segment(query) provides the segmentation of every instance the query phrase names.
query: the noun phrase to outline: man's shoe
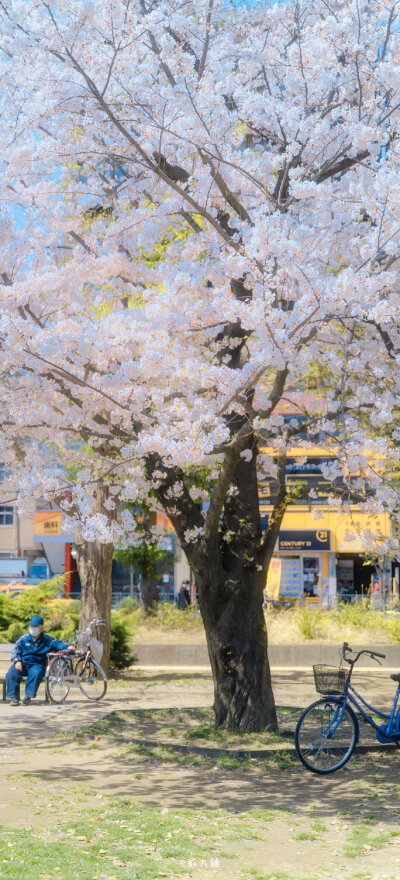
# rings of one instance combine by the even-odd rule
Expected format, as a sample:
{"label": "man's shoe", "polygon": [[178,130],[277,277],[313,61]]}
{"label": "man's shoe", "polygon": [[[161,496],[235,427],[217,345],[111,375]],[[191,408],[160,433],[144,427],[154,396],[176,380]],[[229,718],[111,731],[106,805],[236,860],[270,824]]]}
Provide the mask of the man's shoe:
{"label": "man's shoe", "polygon": [[22,700],[22,704],[25,705],[27,705],[31,703],[31,698],[29,697],[24,697]]}
{"label": "man's shoe", "polygon": [[13,706],[18,706],[20,702],[19,699],[15,698],[12,698],[10,701],[10,705]]}

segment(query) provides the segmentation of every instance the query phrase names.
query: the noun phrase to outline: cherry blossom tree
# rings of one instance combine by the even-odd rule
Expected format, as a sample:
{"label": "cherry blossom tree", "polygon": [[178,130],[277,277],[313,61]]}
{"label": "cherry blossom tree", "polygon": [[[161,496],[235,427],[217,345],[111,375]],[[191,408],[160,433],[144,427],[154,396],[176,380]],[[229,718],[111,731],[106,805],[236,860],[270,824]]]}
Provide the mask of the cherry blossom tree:
{"label": "cherry blossom tree", "polygon": [[[251,730],[276,725],[261,594],[284,512],[290,500],[285,481],[285,456],[290,445],[312,446],[318,432],[335,439],[336,456],[330,476],[345,475],[362,460],[367,469],[365,423],[389,422],[398,395],[399,313],[397,264],[400,241],[398,126],[400,47],[396,30],[399,4],[368,0],[316,0],[237,7],[218,0],[200,0],[194,5],[171,0],[105,0],[104,4],[3,0],[0,8],[3,94],[2,199],[9,212],[2,239],[3,291],[0,322],[5,380],[14,382],[13,405],[3,392],[4,442],[29,436],[27,464],[20,464],[21,491],[61,492],[67,475],[43,462],[43,443],[75,451],[74,502],[83,535],[106,543],[123,538],[134,524],[117,518],[117,499],[162,507],[171,520],[195,574],[214,679],[216,722]],[[289,387],[298,387],[317,361],[333,376],[319,411],[300,411],[302,421],[286,422],[278,408]],[[265,534],[261,533],[258,494],[259,479],[269,475],[277,481],[277,500]],[[375,479],[375,497],[360,502],[395,509],[398,498],[392,486]],[[369,447],[396,455],[397,428],[369,441]],[[99,465],[109,494],[102,514],[93,506]]]}

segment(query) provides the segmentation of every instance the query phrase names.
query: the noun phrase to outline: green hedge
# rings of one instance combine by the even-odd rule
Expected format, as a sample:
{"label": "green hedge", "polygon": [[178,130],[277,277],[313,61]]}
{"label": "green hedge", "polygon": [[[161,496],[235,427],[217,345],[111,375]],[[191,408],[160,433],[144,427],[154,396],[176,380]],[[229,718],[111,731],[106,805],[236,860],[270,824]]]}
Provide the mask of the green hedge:
{"label": "green hedge", "polygon": [[[75,641],[75,631],[79,626],[80,602],[56,598],[64,584],[64,576],[57,576],[15,596],[0,593],[0,643],[13,643],[22,635],[28,631],[29,621],[32,615],[40,612],[44,619],[46,632],[56,638],[67,641]],[[111,654],[110,658],[111,666],[117,669],[125,668],[135,662],[136,658],[130,650],[132,633],[132,628],[129,621],[125,615],[114,611],[111,618]]]}

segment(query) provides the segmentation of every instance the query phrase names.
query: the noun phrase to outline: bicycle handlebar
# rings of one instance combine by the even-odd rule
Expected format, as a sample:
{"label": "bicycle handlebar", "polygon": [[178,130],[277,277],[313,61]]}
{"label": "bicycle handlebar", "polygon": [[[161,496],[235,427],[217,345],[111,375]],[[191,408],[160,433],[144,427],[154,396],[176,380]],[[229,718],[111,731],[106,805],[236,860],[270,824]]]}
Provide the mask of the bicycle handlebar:
{"label": "bicycle handlebar", "polygon": [[372,659],[379,663],[381,661],[377,658],[385,659],[386,655],[381,653],[364,649],[358,652],[355,658],[351,660],[346,657],[346,653],[351,653],[354,651],[350,647],[347,642],[344,642],[342,646],[342,652],[343,660],[353,667],[362,654],[367,654]]}

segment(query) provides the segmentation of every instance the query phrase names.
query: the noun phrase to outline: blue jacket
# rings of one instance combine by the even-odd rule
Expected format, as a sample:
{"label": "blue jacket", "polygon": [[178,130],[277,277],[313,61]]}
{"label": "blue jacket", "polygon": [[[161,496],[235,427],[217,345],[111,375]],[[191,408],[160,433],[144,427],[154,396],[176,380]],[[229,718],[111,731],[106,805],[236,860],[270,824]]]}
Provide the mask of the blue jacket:
{"label": "blue jacket", "polygon": [[47,653],[68,649],[68,643],[53,638],[49,635],[41,633],[39,637],[35,640],[29,633],[19,638],[15,645],[12,656],[12,662],[21,661],[23,665],[27,668],[35,664],[41,664],[45,668],[47,661]]}

